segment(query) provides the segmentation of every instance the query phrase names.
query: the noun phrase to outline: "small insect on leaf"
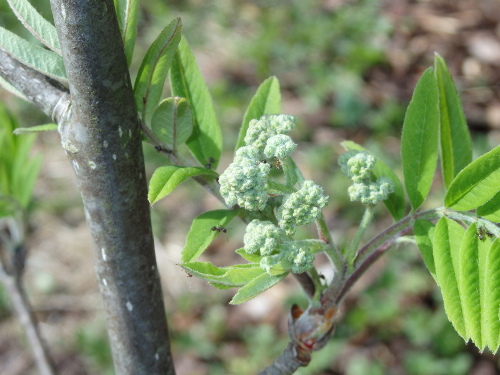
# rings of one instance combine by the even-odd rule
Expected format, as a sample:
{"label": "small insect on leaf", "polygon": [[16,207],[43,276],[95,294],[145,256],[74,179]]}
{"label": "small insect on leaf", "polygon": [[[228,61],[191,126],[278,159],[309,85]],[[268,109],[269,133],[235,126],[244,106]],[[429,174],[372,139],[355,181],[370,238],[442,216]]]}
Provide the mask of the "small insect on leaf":
{"label": "small insect on leaf", "polygon": [[275,161],[274,163],[275,167],[277,170],[281,170],[282,166],[281,160],[279,158],[275,157]]}
{"label": "small insect on leaf", "polygon": [[212,168],[212,164],[216,161],[215,160],[213,157],[209,157],[208,159],[208,163],[205,166],[205,168],[210,169]]}
{"label": "small insect on leaf", "polygon": [[223,233],[227,233],[227,229],[223,227],[219,226],[212,226],[211,229],[211,231],[216,231],[220,233],[223,232]]}

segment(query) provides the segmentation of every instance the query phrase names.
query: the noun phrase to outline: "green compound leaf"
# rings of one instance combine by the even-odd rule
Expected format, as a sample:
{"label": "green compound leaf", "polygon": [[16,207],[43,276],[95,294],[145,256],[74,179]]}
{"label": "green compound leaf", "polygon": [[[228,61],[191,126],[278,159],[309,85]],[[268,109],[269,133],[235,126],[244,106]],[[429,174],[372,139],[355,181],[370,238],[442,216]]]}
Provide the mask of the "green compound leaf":
{"label": "green compound leaf", "polygon": [[281,98],[279,80],[274,76],[267,79],[260,85],[252,99],[245,113],[239,135],[238,140],[236,144],[235,151],[239,148],[245,145],[244,139],[247,131],[250,120],[254,119],[258,119],[265,114],[279,114],[281,110]]}
{"label": "green compound leaf", "polygon": [[236,294],[229,303],[231,304],[236,305],[247,301],[253,298],[275,285],[283,279],[288,273],[276,276],[271,276],[264,272],[259,276],[254,279],[244,286],[240,288]]}
{"label": "green compound leaf", "polygon": [[152,130],[155,136],[161,141],[170,146],[173,150],[177,150],[179,146],[186,142],[193,130],[193,121],[191,111],[187,99],[176,97],[174,98],[168,98],[162,101],[154,111],[151,121]]}
{"label": "green compound leaf", "polygon": [[170,79],[172,95],[186,98],[190,104],[194,119],[194,125],[193,132],[186,144],[193,155],[202,165],[207,165],[209,162],[215,170],[219,161],[222,149],[222,137],[221,130],[216,117],[209,91],[198,67],[194,56],[187,42],[182,38],[172,64],[170,71]]}
{"label": "green compound leaf", "polygon": [[47,47],[51,50],[61,56],[61,51],[56,29],[53,25],[42,16],[38,12],[31,4],[28,0],[7,0],[11,8],[17,17],[30,33]]}
{"label": "green compound leaf", "polygon": [[500,222],[500,190],[493,198],[483,205],[478,207],[476,211],[477,215],[482,217],[488,220],[498,223]]}
{"label": "green compound leaf", "polygon": [[483,205],[493,198],[499,192],[500,170],[500,146],[497,147],[475,160],[462,170],[456,177],[451,184],[447,192],[444,203],[446,207],[452,208],[459,211],[467,211]]}
{"label": "green compound leaf", "polygon": [[425,264],[432,276],[436,279],[435,264],[433,254],[433,247],[432,240],[434,236],[435,225],[427,220],[416,220],[414,223],[414,229],[413,227],[416,242],[421,253]]}
{"label": "green compound leaf", "polygon": [[437,163],[438,149],[439,115],[439,100],[437,83],[432,68],[428,68],[424,73],[417,84],[410,103],[407,109],[403,127],[401,152],[405,187],[411,204],[414,210],[420,207],[430,191]]}
{"label": "green compound leaf", "polygon": [[66,74],[62,57],[55,53],[40,46],[33,44],[0,26],[0,44],[13,58],[43,74],[63,83],[67,82]]}
{"label": "green compound leaf", "polygon": [[472,161],[472,143],[470,135],[457,91],[452,78],[442,57],[436,53],[434,67],[439,89],[440,129],[440,147],[443,178],[446,188],[450,185],[452,181],[459,172]]}
{"label": "green compound leaf", "polygon": [[167,166],[156,168],[151,178],[149,186],[148,199],[151,205],[155,203],[169,194],[181,183],[190,177],[198,175],[207,175],[217,177],[217,173],[209,169],[198,167],[189,167]]}
{"label": "green compound leaf", "polygon": [[139,0],[114,0],[115,7],[123,42],[128,65],[130,66],[136,39],[139,5]]}
{"label": "green compound leaf", "polygon": [[180,264],[188,273],[206,280],[218,287],[223,286],[223,288],[239,287],[247,284],[252,280],[264,273],[265,271],[261,269],[258,265],[252,264],[244,264],[225,267],[217,267],[207,262],[188,262]]}
{"label": "green compound leaf", "polygon": [[237,215],[238,211],[234,210],[214,210],[203,213],[194,219],[188,234],[184,248],[181,255],[181,259],[183,263],[191,262],[198,258],[220,232],[211,230],[212,227],[226,227],[233,218]]}
{"label": "green compound leaf", "polygon": [[149,124],[150,119],[153,112],[161,97],[165,80],[172,63],[175,52],[179,44],[181,36],[181,19],[177,18],[164,28],[156,39],[149,48],[142,62],[138,72],[134,86],[134,93],[137,109],[141,115],[142,120]]}
{"label": "green compound leaf", "polygon": [[17,135],[23,134],[34,133],[36,133],[50,131],[56,131],[58,128],[57,124],[53,123],[49,123],[51,124],[44,124],[30,127],[26,128],[17,128],[12,132]]}
{"label": "green compound leaf", "polygon": [[441,290],[446,314],[456,330],[462,338],[467,339],[467,335],[462,308],[461,296],[459,290],[460,277],[459,270],[459,251],[463,235],[465,231],[462,226],[455,222],[445,218],[441,218],[436,225],[433,246],[433,254],[436,272],[437,282]]}
{"label": "green compound leaf", "polygon": [[[404,215],[406,210],[404,192],[403,187],[399,179],[392,169],[388,167],[385,163],[376,157],[376,163],[373,172],[375,179],[382,177],[387,177],[394,183],[394,190],[384,202],[384,203],[391,214],[396,221],[400,220]],[[348,151],[351,150],[364,151],[369,153],[374,156],[372,153],[357,143],[350,141],[345,141],[340,144]]]}

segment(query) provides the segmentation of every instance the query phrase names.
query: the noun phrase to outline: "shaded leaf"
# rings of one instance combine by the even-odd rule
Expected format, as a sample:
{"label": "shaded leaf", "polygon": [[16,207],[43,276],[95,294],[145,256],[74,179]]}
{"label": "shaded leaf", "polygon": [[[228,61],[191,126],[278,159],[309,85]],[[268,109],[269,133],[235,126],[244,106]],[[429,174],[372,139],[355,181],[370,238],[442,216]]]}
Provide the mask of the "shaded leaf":
{"label": "shaded leaf", "polygon": [[191,262],[198,258],[218,234],[218,232],[210,230],[213,227],[224,227],[237,215],[238,211],[234,210],[214,210],[203,213],[194,219],[188,234],[184,248],[181,255],[182,262],[186,263]]}
{"label": "shaded leaf", "polygon": [[275,276],[271,276],[266,273],[264,273],[254,279],[244,286],[240,288],[236,294],[229,303],[235,305],[248,301],[275,285],[286,277],[287,273],[281,275]]}
{"label": "shaded leaf", "polygon": [[177,18],[161,31],[159,35],[149,48],[142,62],[137,75],[134,86],[134,93],[137,109],[141,115],[142,120],[149,124],[150,119],[154,109],[160,100],[168,71],[171,66],[175,52],[181,38],[181,18]]}
{"label": "shaded leaf", "polygon": [[445,206],[460,211],[467,211],[483,205],[493,198],[499,192],[500,170],[500,146],[497,147],[477,159],[471,163],[460,172],[453,181],[450,186],[445,197]]}
{"label": "shaded leaf", "polygon": [[251,253],[246,252],[244,248],[241,248],[234,251],[241,256],[246,260],[252,263],[260,263],[260,261],[262,257],[259,253],[255,253],[249,254]]}
{"label": "shaded leaf", "polygon": [[53,123],[49,123],[51,124],[44,124],[30,127],[26,128],[17,128],[12,132],[17,135],[31,133],[36,133],[48,131],[57,131],[57,124]]}
{"label": "shaded leaf", "polygon": [[178,185],[190,177],[198,175],[209,175],[215,177],[219,176],[217,173],[209,169],[198,167],[189,167],[167,166],[156,168],[151,179],[149,184],[148,201],[152,204],[171,193]]}
{"label": "shaded leaf", "polygon": [[434,236],[434,232],[435,228],[434,224],[426,220],[416,220],[414,223],[414,233],[417,245],[422,255],[425,264],[432,276],[436,279],[436,275],[434,259],[433,254],[433,247],[432,240]]}
{"label": "shaded leaf", "polygon": [[156,107],[151,120],[151,125],[153,133],[159,140],[172,147],[173,150],[177,150],[179,146],[186,142],[193,130],[193,121],[191,111],[187,99],[176,97],[174,98],[168,98],[164,100]]}
{"label": "shaded leaf", "polygon": [[442,170],[445,187],[448,187],[457,174],[472,161],[472,142],[460,100],[452,78],[442,57],[436,53],[434,67],[439,90],[440,126],[440,145]]}
{"label": "shaded leaf", "polygon": [[174,57],[170,71],[170,79],[172,95],[186,98],[189,102],[194,120],[193,125],[194,125],[192,134],[186,143],[191,152],[201,165],[207,165],[209,162],[215,170],[219,161],[222,149],[222,136],[212,103],[211,97],[204,80],[198,67],[194,56],[187,42],[182,38],[179,44],[179,47]]}
{"label": "shaded leaf", "polygon": [[439,100],[437,83],[432,68],[428,68],[418,82],[406,112],[403,128],[401,152],[405,187],[411,204],[414,210],[420,207],[427,196],[431,187],[437,163],[438,147],[439,115]]}
{"label": "shaded leaf", "polygon": [[31,43],[0,26],[0,44],[13,58],[43,74],[61,82],[66,83],[67,81],[66,74],[62,57],[51,51]]}
{"label": "shaded leaf", "polygon": [[406,210],[404,192],[403,187],[399,179],[392,169],[387,166],[383,161],[376,157],[369,151],[357,143],[350,141],[345,141],[340,144],[347,150],[351,150],[364,151],[369,153],[376,158],[376,163],[372,172],[376,180],[380,177],[387,177],[394,183],[394,192],[390,194],[384,203],[391,214],[396,221],[401,219],[404,215]]}
{"label": "shaded leaf", "polygon": [[259,119],[262,115],[269,114],[279,114],[281,109],[281,98],[279,80],[274,76],[268,78],[261,84],[252,98],[244,116],[237,143],[236,144],[235,151],[239,148],[245,145],[244,139],[248,128],[249,122],[253,119]]}
{"label": "shaded leaf", "polygon": [[500,264],[500,239],[496,239],[490,247],[487,253],[485,264],[484,286],[485,294],[483,302],[484,302],[484,309],[482,317],[484,339],[487,345],[494,354],[498,350],[500,343]]}
{"label": "shaded leaf", "polygon": [[61,56],[61,50],[56,30],[54,26],[48,21],[33,7],[29,1],[25,0],[7,0],[11,8],[17,17],[30,33],[47,47],[51,50]]}

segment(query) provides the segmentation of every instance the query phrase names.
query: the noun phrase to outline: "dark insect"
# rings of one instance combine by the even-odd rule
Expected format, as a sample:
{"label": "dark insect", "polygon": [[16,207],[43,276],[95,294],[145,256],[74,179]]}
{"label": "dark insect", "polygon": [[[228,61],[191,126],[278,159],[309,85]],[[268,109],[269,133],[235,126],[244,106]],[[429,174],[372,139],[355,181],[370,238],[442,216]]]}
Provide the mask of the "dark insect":
{"label": "dark insect", "polygon": [[161,152],[167,154],[172,154],[173,152],[173,151],[163,146],[159,145],[155,145],[154,147],[157,152]]}
{"label": "dark insect", "polygon": [[215,160],[213,157],[209,157],[208,159],[208,163],[204,166],[208,169],[211,169],[212,168],[212,164],[216,161]]}
{"label": "dark insect", "polygon": [[487,236],[491,238],[495,235],[492,233],[487,229],[484,227],[480,226],[477,228],[477,232],[478,238],[482,241],[486,240],[485,239],[485,236]]}
{"label": "dark insect", "polygon": [[211,229],[211,231],[216,231],[220,233],[223,232],[223,233],[227,233],[227,229],[223,227],[219,226],[212,226]]}

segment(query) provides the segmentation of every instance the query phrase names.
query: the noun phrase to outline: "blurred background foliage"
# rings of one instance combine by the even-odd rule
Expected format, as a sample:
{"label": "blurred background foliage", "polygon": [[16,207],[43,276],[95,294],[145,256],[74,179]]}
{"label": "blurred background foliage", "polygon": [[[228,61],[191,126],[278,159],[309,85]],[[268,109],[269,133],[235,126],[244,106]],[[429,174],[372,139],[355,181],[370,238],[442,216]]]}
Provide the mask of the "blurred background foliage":
{"label": "blurred background foliage", "polygon": [[[137,43],[131,69],[132,82],[148,46],[174,17],[182,16],[183,32],[192,47],[211,92],[224,133],[225,151],[219,172],[229,163],[244,111],[259,84],[270,75],[278,76],[282,90],[284,112],[298,116],[299,124],[293,135],[299,146],[295,156],[305,175],[323,185],[331,200],[326,213],[333,235],[342,244],[352,237],[363,207],[349,204],[346,191],[349,181],[338,174],[337,157],[343,151],[338,143],[347,138],[364,145],[391,166],[400,176],[399,137],[405,109],[420,73],[432,63],[434,50],[445,58],[455,78],[475,141],[476,156],[499,144],[500,114],[500,41],[500,8],[497,0],[302,0],[142,1]],[[481,353],[458,337],[444,314],[440,296],[413,243],[402,241],[372,268],[356,286],[345,302],[344,315],[331,342],[313,357],[312,365],[297,372],[302,375],[420,374],[500,374],[498,358],[490,353]],[[176,265],[191,220],[205,210],[221,207],[194,183],[188,183],[152,210],[154,232],[158,239],[157,253],[169,318],[172,342],[178,374],[255,374],[279,355],[287,340],[286,317],[293,303],[306,304],[293,277],[243,306],[228,306],[232,291],[218,291],[187,275]],[[34,194],[35,209],[31,219],[26,283],[45,337],[53,349],[60,374],[113,374],[112,366],[92,263],[91,243],[73,176],[55,133],[39,134],[33,152],[45,155]],[[0,287],[0,364],[7,375],[36,373],[26,341],[10,309],[8,297]],[[228,227],[228,234],[221,234],[205,255],[220,266],[239,262],[233,251],[241,245],[243,225],[235,220]],[[0,99],[23,127],[49,122],[37,109],[0,91]],[[0,25],[29,38],[4,1],[0,3]],[[152,147],[144,146],[149,171],[164,162]],[[380,206],[372,233],[390,224],[387,213]],[[48,0],[32,2],[46,18],[51,19]],[[429,204],[439,205],[439,181]],[[317,265],[326,277],[331,277],[320,256]],[[7,129],[5,117],[0,118],[0,129]]]}

